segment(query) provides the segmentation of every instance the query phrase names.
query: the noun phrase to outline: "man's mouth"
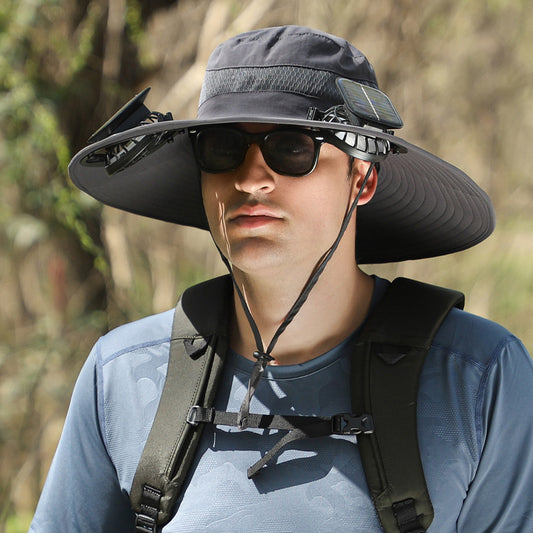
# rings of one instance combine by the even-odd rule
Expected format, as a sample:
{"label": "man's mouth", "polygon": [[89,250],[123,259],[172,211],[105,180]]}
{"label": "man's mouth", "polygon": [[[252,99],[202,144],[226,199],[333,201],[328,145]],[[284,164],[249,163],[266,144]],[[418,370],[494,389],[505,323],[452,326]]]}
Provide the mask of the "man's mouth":
{"label": "man's mouth", "polygon": [[271,223],[279,221],[283,218],[279,213],[272,209],[262,205],[253,205],[255,206],[244,205],[231,212],[228,218],[228,222],[236,225],[240,227],[253,228],[262,226]]}

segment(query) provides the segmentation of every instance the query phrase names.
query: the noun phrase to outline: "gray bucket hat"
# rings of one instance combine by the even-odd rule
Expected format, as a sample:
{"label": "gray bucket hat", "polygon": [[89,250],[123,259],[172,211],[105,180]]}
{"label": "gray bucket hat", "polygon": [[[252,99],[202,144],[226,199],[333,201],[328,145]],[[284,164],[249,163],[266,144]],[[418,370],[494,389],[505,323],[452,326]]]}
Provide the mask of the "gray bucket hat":
{"label": "gray bucket hat", "polygon": [[[91,138],[91,144],[75,155],[69,166],[70,177],[76,186],[105,204],[133,213],[182,225],[208,229],[200,188],[200,171],[195,158],[189,132],[201,126],[228,123],[267,123],[296,126],[337,132],[337,139],[351,136],[361,155],[385,148],[389,155],[380,161],[378,188],[371,202],[357,209],[357,254],[359,263],[383,263],[443,255],[471,247],[488,237],[494,229],[494,212],[489,197],[466,174],[452,165],[393,134],[390,128],[401,127],[401,122],[390,125],[387,120],[368,120],[350,112],[352,102],[343,89],[342,82],[369,89],[367,93],[380,95],[374,70],[364,55],[345,40],[313,29],[295,26],[286,26],[256,30],[233,37],[216,48],[208,61],[196,120],[173,120],[170,114],[151,113],[143,104],[145,92],[134,99]],[[331,109],[344,110],[344,120],[331,120]]]}

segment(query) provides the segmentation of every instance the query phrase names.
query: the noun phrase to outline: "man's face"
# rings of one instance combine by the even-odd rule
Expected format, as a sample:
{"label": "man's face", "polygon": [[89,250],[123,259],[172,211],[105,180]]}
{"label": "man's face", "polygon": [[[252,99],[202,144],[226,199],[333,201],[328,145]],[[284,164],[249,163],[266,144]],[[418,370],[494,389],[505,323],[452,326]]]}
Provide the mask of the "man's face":
{"label": "man's face", "polygon": [[[353,197],[353,181],[349,176],[348,155],[328,143],[322,145],[317,166],[308,176],[296,177],[280,175],[268,167],[257,144],[251,145],[242,164],[235,170],[218,174],[202,173],[202,190],[204,205],[212,235],[221,251],[237,269],[249,274],[282,272],[283,268],[305,268],[304,272],[310,272],[319,259],[333,243],[338,233],[345,213]],[[240,128],[252,133],[274,129],[273,125],[243,124]],[[354,244],[355,236],[351,231],[351,237],[344,236]],[[354,253],[353,249],[351,257],[353,263]]]}

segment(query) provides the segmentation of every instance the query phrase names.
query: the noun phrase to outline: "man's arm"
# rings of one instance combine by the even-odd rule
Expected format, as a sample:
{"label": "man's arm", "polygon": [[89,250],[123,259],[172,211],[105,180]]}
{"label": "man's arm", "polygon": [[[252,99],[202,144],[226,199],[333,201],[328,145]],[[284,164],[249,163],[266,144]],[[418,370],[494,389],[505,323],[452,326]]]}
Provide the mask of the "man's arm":
{"label": "man's arm", "polygon": [[533,438],[533,362],[522,344],[516,339],[503,346],[485,373],[478,395],[476,419],[478,423],[479,447],[481,453],[479,462],[458,520],[458,532],[477,532],[520,533],[533,530],[533,454],[530,449]]}
{"label": "man's arm", "polygon": [[30,529],[30,533],[110,532],[133,530],[134,516],[130,508],[128,495],[121,491],[115,469],[106,450],[101,434],[98,417],[95,363],[97,347],[91,353],[79,376],[74,390],[62,435]]}

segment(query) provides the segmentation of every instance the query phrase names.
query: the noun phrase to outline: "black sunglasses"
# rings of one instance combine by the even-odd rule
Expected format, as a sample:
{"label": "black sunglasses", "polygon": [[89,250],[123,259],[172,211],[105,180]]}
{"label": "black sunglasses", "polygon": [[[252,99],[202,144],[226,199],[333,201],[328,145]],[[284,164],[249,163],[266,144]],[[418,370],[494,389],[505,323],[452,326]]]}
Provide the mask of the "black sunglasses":
{"label": "black sunglasses", "polygon": [[319,155],[320,147],[326,140],[325,133],[301,128],[283,128],[257,133],[249,133],[235,127],[218,125],[198,128],[189,131],[196,159],[202,171],[209,173],[221,173],[236,170],[243,162],[251,144],[258,144],[267,165],[276,173],[289,176],[304,176],[309,174],[315,169]]}

